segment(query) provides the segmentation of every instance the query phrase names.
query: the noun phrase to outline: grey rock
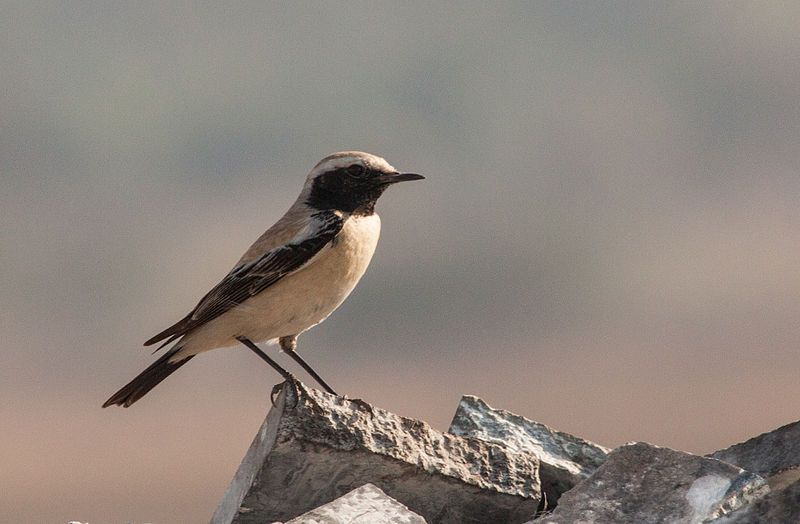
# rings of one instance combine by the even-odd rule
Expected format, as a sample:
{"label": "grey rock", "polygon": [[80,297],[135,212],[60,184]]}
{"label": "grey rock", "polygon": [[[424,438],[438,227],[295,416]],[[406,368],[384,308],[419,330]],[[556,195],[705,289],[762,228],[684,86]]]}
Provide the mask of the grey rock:
{"label": "grey rock", "polygon": [[377,487],[372,484],[366,484],[337,499],[289,521],[285,524],[425,524],[425,520],[420,516],[387,495]]}
{"label": "grey rock", "polygon": [[349,400],[311,389],[297,382],[286,383],[253,442],[212,519],[213,524],[270,522],[287,520],[333,500],[366,483],[371,483],[432,523],[483,523],[490,522],[520,523],[534,516],[541,499],[538,472],[538,461],[535,456],[516,454],[501,446],[474,439],[467,439],[433,430],[424,422],[401,417],[357,400]]}
{"label": "grey rock", "polygon": [[540,460],[540,473],[541,483],[547,507],[552,509],[560,496],[579,482],[592,474],[606,459],[609,449],[564,432],[557,431],[545,425],[507,411],[492,408],[482,400],[474,396],[464,395],[461,400],[449,429],[450,433],[464,437],[477,438],[485,441],[503,445],[516,453],[534,454]]}
{"label": "grey rock", "polygon": [[737,466],[765,477],[769,477],[790,469],[800,466],[800,422],[794,422],[725,449],[714,452],[708,456]]}
{"label": "grey rock", "polygon": [[650,523],[698,523],[710,521],[732,512],[764,496],[770,491],[763,478],[726,463],[644,443],[636,443],[623,446],[612,451],[603,465],[590,477],[563,495],[554,513],[538,518],[535,523],[551,523],[604,522],[645,524]]}
{"label": "grey rock", "polygon": [[795,524],[800,521],[800,481],[796,481],[780,489],[775,489],[763,498],[737,511],[714,522],[720,524]]}
{"label": "grey rock", "polygon": [[773,490],[780,490],[800,480],[800,467],[796,467],[792,468],[786,469],[774,474],[766,479],[772,491]]}

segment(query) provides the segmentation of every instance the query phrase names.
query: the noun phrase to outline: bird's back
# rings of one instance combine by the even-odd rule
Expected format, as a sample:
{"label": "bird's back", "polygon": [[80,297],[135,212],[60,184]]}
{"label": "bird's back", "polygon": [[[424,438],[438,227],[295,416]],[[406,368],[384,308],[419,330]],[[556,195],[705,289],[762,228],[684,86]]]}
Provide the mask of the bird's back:
{"label": "bird's back", "polygon": [[237,267],[259,258],[263,254],[286,243],[297,235],[309,224],[311,216],[302,202],[298,200],[279,220],[259,237],[248,249],[242,256],[236,264]]}

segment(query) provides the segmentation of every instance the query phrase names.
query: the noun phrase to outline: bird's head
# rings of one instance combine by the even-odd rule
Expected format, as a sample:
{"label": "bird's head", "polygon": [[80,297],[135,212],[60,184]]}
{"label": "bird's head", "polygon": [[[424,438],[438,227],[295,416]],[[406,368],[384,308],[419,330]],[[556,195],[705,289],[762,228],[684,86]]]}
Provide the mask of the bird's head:
{"label": "bird's head", "polygon": [[332,154],[320,161],[308,175],[303,192],[305,204],[316,209],[330,209],[357,214],[371,214],[377,200],[388,186],[398,182],[423,179],[423,176],[412,173],[400,173],[381,157],[358,151],[346,151]]}

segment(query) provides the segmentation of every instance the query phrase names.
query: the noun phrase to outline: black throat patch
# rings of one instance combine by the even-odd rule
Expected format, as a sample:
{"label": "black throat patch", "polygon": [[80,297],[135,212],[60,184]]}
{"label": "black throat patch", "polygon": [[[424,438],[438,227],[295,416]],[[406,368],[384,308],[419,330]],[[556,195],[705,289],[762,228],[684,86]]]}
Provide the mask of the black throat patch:
{"label": "black throat patch", "polygon": [[375,179],[379,173],[368,173],[359,177],[354,177],[347,173],[346,168],[327,172],[317,176],[312,185],[306,204],[313,208],[320,210],[336,210],[352,214],[365,216],[373,214],[376,202],[385,189],[385,185],[378,183]]}

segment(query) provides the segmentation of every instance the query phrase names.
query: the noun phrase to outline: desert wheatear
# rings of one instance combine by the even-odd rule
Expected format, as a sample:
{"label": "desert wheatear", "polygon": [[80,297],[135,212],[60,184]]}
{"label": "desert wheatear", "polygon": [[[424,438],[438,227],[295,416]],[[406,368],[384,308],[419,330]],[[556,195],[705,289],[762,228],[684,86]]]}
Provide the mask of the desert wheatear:
{"label": "desert wheatear", "polygon": [[221,282],[205,295],[187,316],[147,341],[145,345],[163,342],[159,348],[173,344],[160,358],[107,400],[102,407],[117,405],[128,407],[196,355],[213,349],[243,344],[269,363],[287,379],[292,376],[260,350],[255,343],[275,341],[330,393],[335,393],[296,352],[298,335],[324,320],[345,300],[363,275],[373,255],[380,234],[380,219],[374,209],[377,200],[388,186],[398,182],[423,179],[422,175],[399,172],[382,158],[363,152],[349,151],[336,153],[325,158],[312,169],[298,198],[282,218],[258,238]]}

